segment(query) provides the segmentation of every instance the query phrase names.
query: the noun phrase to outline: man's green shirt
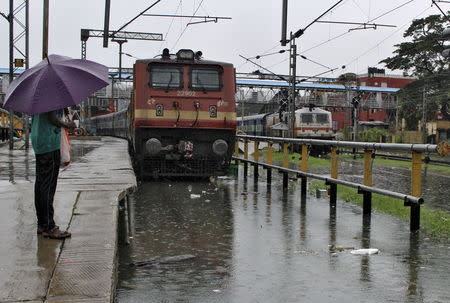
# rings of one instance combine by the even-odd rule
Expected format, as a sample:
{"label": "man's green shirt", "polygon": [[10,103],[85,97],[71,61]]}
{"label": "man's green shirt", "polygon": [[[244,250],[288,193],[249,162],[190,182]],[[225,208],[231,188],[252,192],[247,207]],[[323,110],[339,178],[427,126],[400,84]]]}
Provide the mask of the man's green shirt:
{"label": "man's green shirt", "polygon": [[[61,128],[51,123],[49,119],[49,113],[42,113],[32,116],[31,137],[32,146],[34,150],[35,154],[41,154],[51,152],[60,149],[61,133]],[[56,115],[60,114],[58,111]]]}

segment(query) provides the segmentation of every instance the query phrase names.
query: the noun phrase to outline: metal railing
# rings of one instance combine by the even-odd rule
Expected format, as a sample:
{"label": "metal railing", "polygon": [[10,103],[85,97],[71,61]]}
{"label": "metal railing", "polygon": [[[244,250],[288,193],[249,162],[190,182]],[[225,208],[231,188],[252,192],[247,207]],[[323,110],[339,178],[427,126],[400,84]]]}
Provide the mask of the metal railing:
{"label": "metal railing", "polygon": [[[359,142],[306,139],[292,139],[276,137],[238,135],[233,160],[244,162],[244,176],[247,176],[249,163],[254,165],[254,176],[258,178],[258,166],[264,167],[267,171],[267,182],[271,183],[271,170],[275,169],[283,173],[283,188],[288,188],[288,174],[294,174],[301,178],[301,191],[302,199],[306,199],[307,177],[323,181],[329,186],[330,200],[330,205],[335,206],[337,198],[337,184],[358,189],[358,193],[363,194],[363,215],[370,215],[372,206],[372,193],[380,194],[386,196],[403,200],[405,206],[410,207],[410,231],[417,231],[420,227],[420,205],[425,202],[422,196],[422,158],[424,153],[429,154],[435,153],[444,156],[450,154],[450,146],[446,141],[437,145],[427,144],[402,144]],[[373,175],[372,164],[376,151],[403,152],[411,152],[411,193],[407,194],[392,191],[372,186],[372,179]],[[364,176],[362,184],[338,179],[338,158],[339,148],[352,148],[364,150]],[[308,168],[309,149],[311,145],[326,146],[330,147],[330,177],[309,173]],[[288,168],[289,160],[289,145],[296,145],[301,146],[301,159],[298,170]],[[283,162],[282,166],[273,165],[273,143],[281,144],[283,151]],[[268,142],[266,159],[264,163],[259,161],[259,142]],[[254,149],[253,160],[249,160],[248,147],[249,141],[253,141]],[[239,140],[244,140],[244,149],[243,158],[239,158]]]}

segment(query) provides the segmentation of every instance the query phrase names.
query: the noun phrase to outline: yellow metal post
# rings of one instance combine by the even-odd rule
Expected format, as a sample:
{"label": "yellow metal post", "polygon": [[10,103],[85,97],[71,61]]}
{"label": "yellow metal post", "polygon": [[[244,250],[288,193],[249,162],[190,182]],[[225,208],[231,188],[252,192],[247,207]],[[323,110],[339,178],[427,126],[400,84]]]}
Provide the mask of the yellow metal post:
{"label": "yellow metal post", "polygon": [[283,166],[284,168],[288,168],[289,157],[288,150],[288,143],[283,143]]}
{"label": "yellow metal post", "polygon": [[248,140],[244,140],[244,159],[247,160],[248,158]]}
{"label": "yellow metal post", "polygon": [[[413,152],[412,155],[411,183],[411,194],[416,197],[421,197],[422,169],[422,153],[418,152]],[[411,204],[410,217],[410,231],[415,231],[419,230],[420,226],[420,204]]]}
{"label": "yellow metal post", "polygon": [[[239,156],[239,140],[237,137],[235,141],[234,153],[234,157],[238,158]],[[239,160],[236,159],[235,162],[236,166],[237,165],[239,164]]]}
{"label": "yellow metal post", "polygon": [[372,160],[372,156],[373,152],[370,150],[365,150],[364,153],[364,185],[368,186],[372,186],[372,166],[371,164]]}
{"label": "yellow metal post", "polygon": [[308,172],[308,157],[309,159],[308,150],[308,146],[304,144],[303,146],[302,144],[302,152],[301,167],[301,171],[306,172]]}
{"label": "yellow metal post", "polygon": [[421,195],[421,185],[422,179],[421,181],[422,161],[422,153],[418,152],[413,152],[412,155],[412,161],[411,182],[411,190],[412,190],[411,194],[416,197],[420,197]]}
{"label": "yellow metal post", "polygon": [[259,141],[254,141],[254,159],[257,163],[259,160]]}
{"label": "yellow metal post", "polygon": [[338,178],[338,162],[337,151],[337,147],[331,147],[331,173],[330,171],[331,178],[336,179]]}
{"label": "yellow metal post", "polygon": [[[259,161],[259,141],[255,140],[254,143],[254,152],[253,157],[255,162],[260,162]],[[255,179],[257,179],[259,174],[258,169],[258,164],[256,163],[254,166],[254,175]]]}
{"label": "yellow metal post", "polygon": [[266,159],[267,163],[268,164],[272,165],[273,163],[273,144],[272,142],[268,142],[268,147]]}

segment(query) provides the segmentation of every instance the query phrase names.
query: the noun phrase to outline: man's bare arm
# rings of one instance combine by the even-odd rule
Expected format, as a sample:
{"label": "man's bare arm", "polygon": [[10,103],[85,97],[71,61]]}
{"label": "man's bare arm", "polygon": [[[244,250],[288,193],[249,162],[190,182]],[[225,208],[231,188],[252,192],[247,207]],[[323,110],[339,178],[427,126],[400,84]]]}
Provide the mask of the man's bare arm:
{"label": "man's bare arm", "polygon": [[48,116],[51,123],[59,127],[63,127],[69,129],[74,129],[76,126],[74,122],[73,121],[67,122],[62,121],[57,118],[56,115],[55,111],[53,111],[48,113]]}

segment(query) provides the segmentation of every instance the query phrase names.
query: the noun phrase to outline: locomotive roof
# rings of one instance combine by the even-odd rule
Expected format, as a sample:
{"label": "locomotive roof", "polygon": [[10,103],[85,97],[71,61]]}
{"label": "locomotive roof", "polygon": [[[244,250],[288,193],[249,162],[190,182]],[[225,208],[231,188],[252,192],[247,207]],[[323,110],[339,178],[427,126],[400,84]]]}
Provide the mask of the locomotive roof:
{"label": "locomotive roof", "polygon": [[136,60],[136,63],[147,63],[145,64],[154,63],[158,63],[183,64],[187,64],[212,65],[229,66],[233,66],[233,64],[225,62],[209,60],[201,60],[203,59],[198,60],[196,59],[192,61],[187,60],[167,59],[156,58],[153,58],[149,59],[140,59]]}
{"label": "locomotive roof", "polygon": [[315,107],[310,110],[309,107],[304,107],[299,109],[298,109],[294,112],[299,113],[309,113],[307,112],[316,113],[330,113],[329,111],[319,108]]}

